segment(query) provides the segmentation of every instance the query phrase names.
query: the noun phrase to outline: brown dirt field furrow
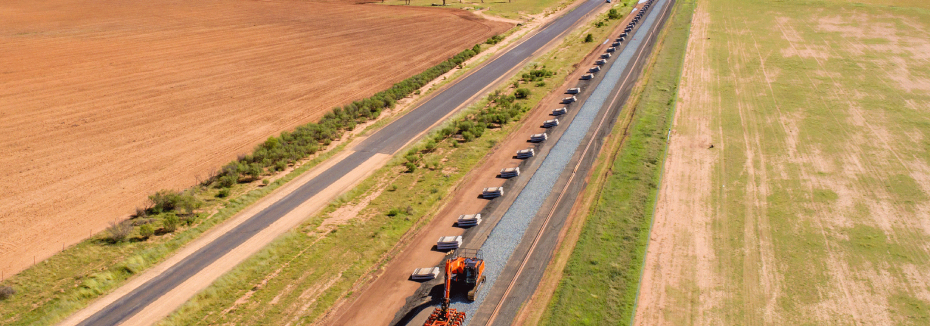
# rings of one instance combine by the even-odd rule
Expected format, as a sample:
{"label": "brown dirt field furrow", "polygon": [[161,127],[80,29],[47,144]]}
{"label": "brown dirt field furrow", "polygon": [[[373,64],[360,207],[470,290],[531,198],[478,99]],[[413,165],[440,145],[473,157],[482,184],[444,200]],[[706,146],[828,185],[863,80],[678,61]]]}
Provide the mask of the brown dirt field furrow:
{"label": "brown dirt field furrow", "polygon": [[104,228],[108,222],[127,216],[134,208],[145,205],[147,195],[159,189],[184,189],[270,136],[320,118],[329,108],[368,96],[509,28],[507,23],[486,21],[464,11],[353,4],[349,2],[252,1],[212,0],[195,2],[119,0],[55,0],[39,3],[22,0],[0,2],[0,48],[13,49],[0,56],[0,152],[0,231],[0,269],[8,276],[31,265],[33,255],[41,259]]}

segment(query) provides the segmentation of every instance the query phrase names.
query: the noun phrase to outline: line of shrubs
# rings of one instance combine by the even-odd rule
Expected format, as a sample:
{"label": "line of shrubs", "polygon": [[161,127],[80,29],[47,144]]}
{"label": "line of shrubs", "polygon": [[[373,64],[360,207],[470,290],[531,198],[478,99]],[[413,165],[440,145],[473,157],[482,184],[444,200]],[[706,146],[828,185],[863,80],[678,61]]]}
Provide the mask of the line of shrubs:
{"label": "line of shrubs", "polygon": [[[432,152],[437,148],[439,143],[452,138],[456,139],[453,146],[461,142],[470,142],[481,137],[487,128],[501,127],[515,120],[523,113],[527,112],[531,107],[516,101],[520,99],[527,99],[531,94],[531,90],[524,88],[516,88],[513,95],[507,95],[498,90],[488,96],[489,105],[472,114],[466,116],[439,130],[420,148],[413,148],[405,155],[407,172],[411,173],[415,171],[425,154]],[[514,82],[514,87],[518,87],[521,81],[527,83],[541,81],[554,75],[553,71],[542,68],[532,70],[522,75],[521,80]]]}
{"label": "line of shrubs", "polygon": [[[118,243],[129,240],[138,225],[138,239],[145,240],[152,236],[175,232],[182,224],[190,226],[201,216],[195,212],[204,204],[201,200],[197,198],[195,191],[191,189],[186,191],[161,190],[149,196],[150,204],[147,208],[138,208],[132,219],[120,222],[111,222],[106,231],[106,240],[111,243]],[[162,226],[156,229],[157,224]]]}
{"label": "line of shrubs", "polygon": [[[284,131],[278,137],[273,136],[257,146],[251,154],[243,155],[225,165],[206,180],[200,186],[220,188],[216,196],[222,198],[230,195],[229,188],[241,182],[251,182],[259,179],[264,175],[286,169],[288,165],[313,154],[340,137],[343,133],[354,129],[357,125],[377,118],[384,109],[393,108],[398,100],[409,96],[434,79],[460,65],[481,52],[481,45],[477,43],[474,47],[467,49],[444,61],[418,74],[393,85],[388,89],[375,94],[369,98],[358,100],[344,106],[338,107],[325,114],[320,121],[299,126],[292,131]],[[112,243],[118,243],[129,239],[138,226],[138,237],[143,240],[153,235],[174,232],[182,224],[191,225],[200,215],[194,213],[204,203],[196,197],[195,189],[184,191],[161,190],[149,196],[151,206],[137,209],[134,219],[112,224],[107,229],[106,240]],[[494,36],[486,43],[499,41],[500,36]],[[155,224],[160,224],[161,228],[156,229]]]}

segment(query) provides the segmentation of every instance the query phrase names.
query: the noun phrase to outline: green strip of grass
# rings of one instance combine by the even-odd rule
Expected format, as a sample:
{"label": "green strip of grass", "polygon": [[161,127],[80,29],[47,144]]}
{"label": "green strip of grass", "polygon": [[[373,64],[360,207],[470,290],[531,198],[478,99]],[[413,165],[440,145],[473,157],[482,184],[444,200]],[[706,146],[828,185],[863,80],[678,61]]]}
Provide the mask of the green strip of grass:
{"label": "green strip of grass", "polygon": [[[401,239],[429,222],[453,190],[468,171],[472,170],[501,139],[520,127],[521,123],[511,123],[500,129],[489,129],[475,141],[463,143],[440,141],[434,150],[418,159],[418,168],[411,174],[404,165],[408,159],[400,155],[348,193],[341,196],[320,213],[293,231],[281,237],[200,293],[163,321],[160,325],[237,324],[283,324],[293,321],[308,323],[317,321],[337,300],[351,296],[353,287],[370,276],[371,271],[383,266],[391,259],[392,250]],[[556,77],[540,82],[521,83],[518,87],[531,89],[531,95],[525,100],[517,101],[524,105],[535,106],[546,94],[559,85],[578,62],[600,43],[582,43],[583,36],[589,33],[602,40],[621,20],[612,20],[598,28],[595,22],[604,20],[605,15],[569,35],[561,45],[536,62],[529,63],[523,72],[540,68],[555,70]],[[366,199],[372,200],[354,218],[339,226],[321,227],[323,220],[339,208],[358,205]],[[451,122],[437,128],[437,133],[478,110],[473,108],[455,116]],[[434,134],[413,149],[423,149],[426,142],[437,139]],[[503,89],[507,94],[512,90],[513,78]],[[489,102],[485,99],[473,107],[482,108]],[[382,189],[381,193],[373,198],[367,198]]]}
{"label": "green strip of grass", "polygon": [[606,153],[617,158],[611,164],[611,169],[597,200],[590,211],[575,248],[563,272],[563,277],[543,317],[542,324],[561,325],[603,325],[627,324],[632,320],[643,261],[645,254],[667,146],[667,134],[673,114],[683,59],[687,45],[694,2],[681,0],[676,3],[674,11],[665,28],[663,41],[657,45],[655,59],[643,77],[646,87],[636,105],[626,142],[619,149],[619,153]]}

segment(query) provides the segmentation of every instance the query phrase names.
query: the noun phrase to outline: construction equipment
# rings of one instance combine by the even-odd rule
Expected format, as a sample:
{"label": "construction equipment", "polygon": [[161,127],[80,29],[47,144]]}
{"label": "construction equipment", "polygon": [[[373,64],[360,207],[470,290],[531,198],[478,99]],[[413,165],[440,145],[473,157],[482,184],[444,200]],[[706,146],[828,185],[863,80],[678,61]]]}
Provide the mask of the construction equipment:
{"label": "construction equipment", "polygon": [[436,308],[426,321],[423,326],[458,326],[463,323],[466,317],[465,313],[450,307],[450,294],[454,282],[457,287],[464,286],[469,289],[468,294],[468,300],[474,301],[477,294],[485,281],[485,275],[483,274],[485,267],[485,263],[479,250],[462,248],[455,251],[454,256],[446,261],[445,270],[445,280],[444,295],[441,306]]}

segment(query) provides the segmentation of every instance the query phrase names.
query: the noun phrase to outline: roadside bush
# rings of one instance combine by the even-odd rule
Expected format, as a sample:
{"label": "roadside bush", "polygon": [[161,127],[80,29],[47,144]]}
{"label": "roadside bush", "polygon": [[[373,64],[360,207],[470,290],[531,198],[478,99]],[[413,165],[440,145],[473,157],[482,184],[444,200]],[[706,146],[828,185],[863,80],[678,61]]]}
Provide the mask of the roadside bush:
{"label": "roadside bush", "polygon": [[503,40],[504,38],[503,36],[499,35],[495,35],[488,39],[485,43],[491,45],[496,44]]}
{"label": "roadside bush", "polygon": [[429,140],[424,146],[424,147],[423,151],[428,153],[434,151],[437,147],[438,146],[436,142],[433,140]]}
{"label": "roadside bush", "polygon": [[107,238],[110,242],[114,243],[118,243],[126,240],[131,233],[133,229],[131,222],[125,221],[120,223],[114,222],[110,222],[110,226],[106,230],[107,234]]}
{"label": "roadside bush", "polygon": [[148,209],[148,213],[153,214],[183,210],[186,214],[190,214],[196,209],[200,207],[202,203],[191,193],[185,192],[177,192],[170,190],[161,190],[148,197],[152,203],[152,207]]}
{"label": "roadside bush", "polygon": [[163,212],[173,211],[177,207],[181,200],[180,194],[171,190],[161,190],[149,196],[152,206],[149,210],[151,214],[159,214]]}
{"label": "roadside bush", "polygon": [[192,190],[188,193],[182,193],[180,202],[178,203],[178,207],[184,214],[188,215],[192,215],[196,209],[198,209],[202,206],[203,202],[196,198]]}
{"label": "roadside bush", "polygon": [[522,79],[528,82],[532,82],[553,76],[554,72],[547,69],[543,68],[541,69],[534,69],[522,75]]}
{"label": "roadside bush", "polygon": [[264,171],[261,165],[257,163],[251,163],[248,168],[247,172],[246,173],[250,178],[252,181],[257,180],[261,177]]}
{"label": "roadside bush", "polygon": [[5,300],[13,296],[16,292],[12,287],[6,286],[0,286],[0,301]]}
{"label": "roadside bush", "polygon": [[524,99],[530,96],[531,95],[531,91],[529,89],[525,88],[519,88],[515,91],[514,96],[519,99]]}
{"label": "roadside bush", "polygon": [[475,135],[469,131],[466,131],[462,133],[462,136],[465,142],[470,142],[475,139]]}
{"label": "roadside bush", "polygon": [[411,162],[406,162],[405,165],[407,169],[406,172],[408,173],[412,173],[416,171],[417,165],[416,164]]}
{"label": "roadside bush", "polygon": [[542,81],[535,83],[536,88],[537,87],[542,87],[546,86],[546,82]]}
{"label": "roadside bush", "polygon": [[179,223],[179,219],[177,215],[173,213],[167,213],[169,214],[165,214],[163,221],[163,229],[167,232],[172,232],[176,231]]}
{"label": "roadside bush", "polygon": [[225,198],[229,196],[230,194],[230,190],[227,188],[222,188],[224,189],[220,189],[216,196],[216,197],[221,198]]}
{"label": "roadside bush", "polygon": [[394,217],[399,215],[403,212],[398,208],[391,208],[387,213],[386,215],[390,217]]}
{"label": "roadside bush", "polygon": [[607,17],[609,19],[617,19],[621,18],[620,12],[615,9],[610,9]]}
{"label": "roadside bush", "polygon": [[200,216],[200,214],[192,214],[179,219],[185,224],[185,225],[190,226],[194,224]]}
{"label": "roadside bush", "polygon": [[218,178],[217,183],[217,187],[220,188],[229,188],[233,186],[237,183],[238,183],[238,176],[236,175],[228,174]]}
{"label": "roadside bush", "polygon": [[589,35],[588,33],[584,39],[585,44],[586,43],[590,43],[594,41],[593,36],[590,32]]}
{"label": "roadside bush", "polygon": [[155,228],[150,224],[147,224],[140,226],[139,232],[141,237],[145,239],[147,239],[152,236],[155,232]]}
{"label": "roadside bush", "polygon": [[287,168],[288,162],[284,160],[282,160],[275,163],[275,170],[278,171],[283,171]]}

